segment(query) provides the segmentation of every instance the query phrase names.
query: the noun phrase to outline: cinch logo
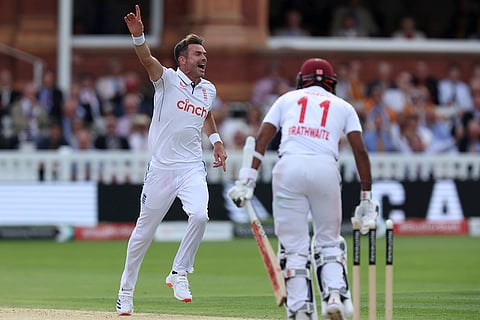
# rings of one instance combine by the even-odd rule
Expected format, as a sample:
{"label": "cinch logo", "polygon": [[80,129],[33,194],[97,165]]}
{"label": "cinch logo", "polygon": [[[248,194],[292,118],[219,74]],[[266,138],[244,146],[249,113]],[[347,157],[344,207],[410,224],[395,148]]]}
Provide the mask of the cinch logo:
{"label": "cinch logo", "polygon": [[177,103],[177,108],[186,112],[189,113],[193,114],[200,117],[205,118],[207,113],[207,110],[202,106],[196,106],[190,103],[188,99],[184,100],[179,100]]}

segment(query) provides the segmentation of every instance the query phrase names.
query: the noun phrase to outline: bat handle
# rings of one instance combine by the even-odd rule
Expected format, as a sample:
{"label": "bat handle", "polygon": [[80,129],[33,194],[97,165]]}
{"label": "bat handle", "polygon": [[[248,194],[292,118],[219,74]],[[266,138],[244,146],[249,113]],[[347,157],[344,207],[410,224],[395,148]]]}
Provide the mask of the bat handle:
{"label": "bat handle", "polygon": [[258,219],[256,215],[255,211],[251,202],[252,201],[248,199],[245,203],[245,206],[247,210],[250,221],[253,222]]}

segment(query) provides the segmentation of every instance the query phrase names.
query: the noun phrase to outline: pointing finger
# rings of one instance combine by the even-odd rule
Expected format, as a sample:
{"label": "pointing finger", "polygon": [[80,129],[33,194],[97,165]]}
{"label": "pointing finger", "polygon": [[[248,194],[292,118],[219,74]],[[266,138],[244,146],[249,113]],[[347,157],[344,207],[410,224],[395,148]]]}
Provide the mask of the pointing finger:
{"label": "pointing finger", "polygon": [[141,17],[140,9],[139,5],[137,5],[135,6],[136,10],[136,18],[140,19]]}

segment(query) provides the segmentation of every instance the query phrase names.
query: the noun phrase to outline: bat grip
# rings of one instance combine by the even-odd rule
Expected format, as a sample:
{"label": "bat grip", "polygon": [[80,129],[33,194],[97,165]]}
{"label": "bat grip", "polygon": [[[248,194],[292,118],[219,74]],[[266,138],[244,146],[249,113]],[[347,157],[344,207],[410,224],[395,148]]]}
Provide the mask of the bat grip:
{"label": "bat grip", "polygon": [[250,221],[253,222],[259,219],[257,217],[255,211],[251,202],[251,200],[246,200],[245,205],[245,206],[247,210]]}

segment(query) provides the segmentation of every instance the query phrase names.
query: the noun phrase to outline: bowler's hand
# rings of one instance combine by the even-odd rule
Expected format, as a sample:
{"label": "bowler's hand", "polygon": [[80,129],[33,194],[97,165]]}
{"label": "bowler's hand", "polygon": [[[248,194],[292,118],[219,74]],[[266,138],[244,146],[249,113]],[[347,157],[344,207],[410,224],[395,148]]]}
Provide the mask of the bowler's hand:
{"label": "bowler's hand", "polygon": [[213,155],[214,153],[214,158],[213,167],[215,168],[219,167],[223,167],[223,171],[226,172],[226,163],[227,155],[224,148],[223,143],[219,142],[216,142],[214,146]]}
{"label": "bowler's hand", "polygon": [[144,27],[141,18],[140,8],[139,5],[135,5],[136,12],[135,14],[131,12],[127,14],[124,18],[124,20],[131,34],[136,37],[141,36],[144,31]]}

